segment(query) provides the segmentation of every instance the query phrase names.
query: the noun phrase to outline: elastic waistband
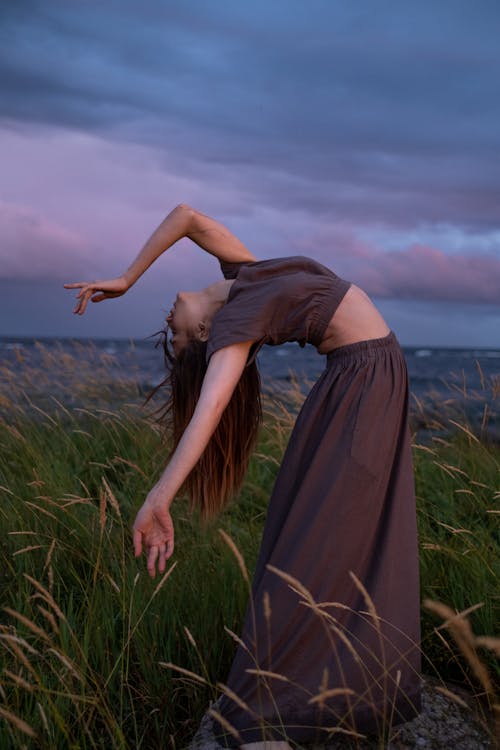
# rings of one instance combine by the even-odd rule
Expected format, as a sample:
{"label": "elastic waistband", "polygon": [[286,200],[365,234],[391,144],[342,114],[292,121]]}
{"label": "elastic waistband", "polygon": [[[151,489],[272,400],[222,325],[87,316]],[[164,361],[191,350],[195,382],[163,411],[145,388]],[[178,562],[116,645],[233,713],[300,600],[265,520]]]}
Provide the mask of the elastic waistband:
{"label": "elastic waistband", "polygon": [[374,353],[378,350],[383,349],[395,348],[400,349],[400,345],[394,332],[392,330],[385,337],[364,340],[338,347],[327,353],[327,367],[331,364],[339,364],[342,360],[347,360],[360,355],[369,355]]}

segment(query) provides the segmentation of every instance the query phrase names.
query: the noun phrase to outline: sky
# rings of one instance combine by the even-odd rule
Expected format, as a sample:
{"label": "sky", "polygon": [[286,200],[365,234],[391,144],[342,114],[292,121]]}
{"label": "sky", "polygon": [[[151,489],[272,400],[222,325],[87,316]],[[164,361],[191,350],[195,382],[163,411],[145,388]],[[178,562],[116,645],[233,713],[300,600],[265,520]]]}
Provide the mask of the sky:
{"label": "sky", "polygon": [[152,0],[142,3],[120,0],[68,2],[53,0],[2,0],[0,11],[0,336],[145,337],[159,329],[178,289],[198,289],[220,277],[217,262],[185,239],[163,254],[122,298],[89,306],[84,316],[73,315],[74,293],[63,289],[62,283],[116,277],[127,268],[153,230],[180,201],[222,220],[259,258],[308,254],[366,290],[405,346],[500,347],[500,4],[495,0],[386,1],[352,0]]}

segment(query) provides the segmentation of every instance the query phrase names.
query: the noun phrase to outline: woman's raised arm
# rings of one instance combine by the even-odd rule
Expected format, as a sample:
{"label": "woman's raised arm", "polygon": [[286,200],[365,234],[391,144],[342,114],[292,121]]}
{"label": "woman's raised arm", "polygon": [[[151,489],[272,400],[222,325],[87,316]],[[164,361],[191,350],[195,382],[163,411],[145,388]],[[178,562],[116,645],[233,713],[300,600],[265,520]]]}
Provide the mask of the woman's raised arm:
{"label": "woman's raised arm", "polygon": [[248,262],[256,259],[240,240],[222,224],[185,204],[179,204],[170,212],[153,233],[125,272],[116,279],[91,282],[78,282],[63,285],[69,289],[80,289],[74,313],[84,314],[89,298],[94,302],[99,302],[105,299],[120,296],[127,291],[161,254],[182,238],[187,237],[203,249],[220,260],[228,262]]}
{"label": "woman's raised arm", "polygon": [[222,224],[185,204],[179,204],[162,222],[149,238],[140,252],[124,274],[125,279],[130,287],[158,257],[180,239],[187,236],[200,247],[220,260],[228,262],[242,262],[256,260],[252,254],[235,235]]}

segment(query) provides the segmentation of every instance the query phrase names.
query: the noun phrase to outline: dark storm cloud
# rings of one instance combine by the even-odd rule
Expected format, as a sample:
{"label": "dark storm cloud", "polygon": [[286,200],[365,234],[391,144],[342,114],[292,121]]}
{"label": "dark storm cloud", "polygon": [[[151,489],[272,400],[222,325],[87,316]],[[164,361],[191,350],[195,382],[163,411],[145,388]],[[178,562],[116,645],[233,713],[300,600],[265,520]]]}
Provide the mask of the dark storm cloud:
{"label": "dark storm cloud", "polygon": [[414,226],[421,222],[447,221],[467,227],[495,227],[500,219],[500,144],[498,83],[500,68],[499,28],[500,6],[495,2],[421,4],[314,2],[212,2],[134,4],[126,2],[72,4],[49,2],[4,7],[0,41],[0,63],[4,85],[0,111],[6,120],[67,125],[162,148],[164,167],[210,181],[231,181],[253,201],[367,223]]}

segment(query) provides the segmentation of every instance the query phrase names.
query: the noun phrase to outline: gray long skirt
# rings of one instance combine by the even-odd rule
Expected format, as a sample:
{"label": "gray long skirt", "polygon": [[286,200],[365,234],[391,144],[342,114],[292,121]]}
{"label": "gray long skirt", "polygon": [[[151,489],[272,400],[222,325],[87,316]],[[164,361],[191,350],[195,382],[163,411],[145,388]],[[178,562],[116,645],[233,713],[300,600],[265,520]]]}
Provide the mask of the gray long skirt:
{"label": "gray long skirt", "polygon": [[405,358],[393,331],[388,336],[340,347],[327,355],[326,368],[310,392],[297,419],[271,497],[242,634],[243,645],[239,645],[226,684],[239,700],[222,694],[217,706],[226,726],[214,721],[215,736],[222,747],[236,747],[240,744],[227,729],[227,722],[238,732],[242,743],[285,738],[299,742],[324,741],[332,730],[371,734],[414,718],[420,712],[420,596],[414,482],[408,423],[408,378]]}

